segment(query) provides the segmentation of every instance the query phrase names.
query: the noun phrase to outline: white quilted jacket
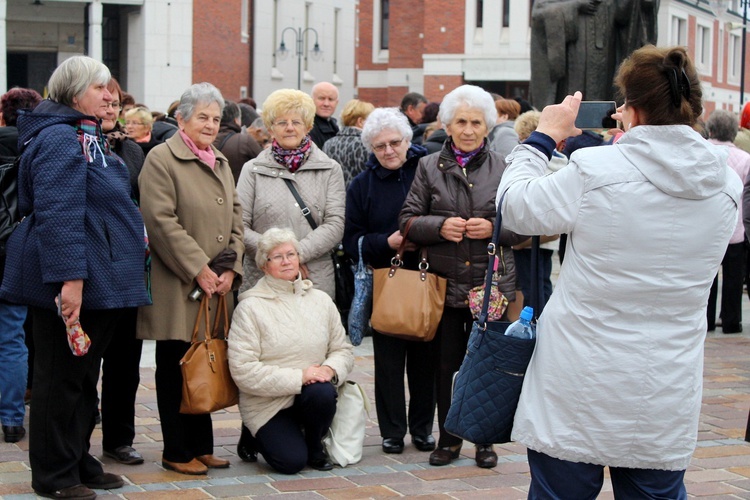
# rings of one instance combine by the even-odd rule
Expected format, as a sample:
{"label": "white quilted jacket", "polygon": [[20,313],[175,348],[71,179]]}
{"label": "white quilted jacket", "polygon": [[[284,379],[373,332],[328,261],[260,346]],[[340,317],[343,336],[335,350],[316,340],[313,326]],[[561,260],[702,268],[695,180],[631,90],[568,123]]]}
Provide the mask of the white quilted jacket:
{"label": "white quilted jacket", "polygon": [[332,300],[326,293],[312,288],[310,280],[297,279],[294,283],[265,275],[253,288],[239,295],[240,301],[234,312],[228,343],[229,364],[232,376],[240,390],[240,411],[243,422],[254,434],[278,412],[292,405],[295,396],[301,392],[303,370],[314,363],[327,365],[336,370],[339,385],[345,381],[354,364],[353,347],[348,341],[337,310]]}

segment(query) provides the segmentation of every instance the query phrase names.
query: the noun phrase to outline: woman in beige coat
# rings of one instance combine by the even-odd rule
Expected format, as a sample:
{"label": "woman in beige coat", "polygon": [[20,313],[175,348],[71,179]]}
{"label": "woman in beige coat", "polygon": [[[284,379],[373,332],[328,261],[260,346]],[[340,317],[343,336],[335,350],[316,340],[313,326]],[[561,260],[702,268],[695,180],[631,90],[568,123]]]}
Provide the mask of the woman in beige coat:
{"label": "woman in beige coat", "polygon": [[[138,338],[156,340],[156,372],[157,400],[164,442],[163,463],[164,468],[187,474],[205,474],[208,467],[219,468],[228,467],[230,462],[213,457],[213,435],[210,415],[192,415],[180,414],[182,378],[179,361],[188,349],[200,303],[187,299],[190,292],[199,286],[214,305],[217,298],[214,294],[226,295],[231,315],[232,299],[231,291],[240,280],[243,254],[241,208],[235,194],[233,176],[227,160],[212,144],[218,132],[224,101],[219,91],[211,83],[194,84],[183,94],[177,111],[179,132],[163,144],[153,149],[146,159],[139,180],[142,213],[150,241],[153,306],[141,308],[138,315]],[[207,265],[220,251],[234,251],[234,266],[217,274]]]}
{"label": "woman in beige coat", "polygon": [[[304,271],[315,287],[335,298],[334,271],[330,253],[343,238],[345,206],[345,187],[341,166],[326,155],[310,140],[308,134],[312,127],[315,115],[315,104],[310,96],[298,90],[282,89],[272,93],[263,104],[262,118],[273,139],[273,144],[244,166],[237,185],[237,191],[243,208],[244,240],[247,257],[245,261],[245,277],[240,291],[250,289],[264,274],[255,264],[254,259],[260,235],[271,227],[290,227],[299,241],[303,259],[300,263]],[[318,228],[313,230],[287,185],[286,180],[291,182],[308,208]]]}

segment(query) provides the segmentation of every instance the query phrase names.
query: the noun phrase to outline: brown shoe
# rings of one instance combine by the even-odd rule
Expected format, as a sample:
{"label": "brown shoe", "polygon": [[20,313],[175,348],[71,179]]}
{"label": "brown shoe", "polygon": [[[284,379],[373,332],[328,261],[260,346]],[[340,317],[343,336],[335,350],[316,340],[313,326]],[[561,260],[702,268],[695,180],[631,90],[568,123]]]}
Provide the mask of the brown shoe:
{"label": "brown shoe", "polygon": [[436,466],[440,466],[449,465],[453,460],[458,458],[460,454],[461,447],[460,445],[454,448],[450,447],[440,447],[435,450],[431,453],[429,457],[429,461],[430,465]]}
{"label": "brown shoe", "polygon": [[92,500],[96,498],[96,493],[89,488],[82,484],[80,484],[47,493],[40,491],[34,490],[37,495],[47,498],[53,498],[73,500]]}
{"label": "brown shoe", "polygon": [[491,444],[487,445],[475,445],[475,457],[476,465],[481,468],[492,468],[496,467],[498,459],[497,455],[493,448]]}
{"label": "brown shoe", "polygon": [[227,468],[230,466],[230,462],[228,460],[220,459],[210,454],[199,456],[195,458],[209,468]]}
{"label": "brown shoe", "polygon": [[164,459],[162,461],[162,465],[165,469],[188,475],[203,475],[207,473],[208,469],[205,465],[196,459],[194,459],[189,462],[185,463],[171,462]]}

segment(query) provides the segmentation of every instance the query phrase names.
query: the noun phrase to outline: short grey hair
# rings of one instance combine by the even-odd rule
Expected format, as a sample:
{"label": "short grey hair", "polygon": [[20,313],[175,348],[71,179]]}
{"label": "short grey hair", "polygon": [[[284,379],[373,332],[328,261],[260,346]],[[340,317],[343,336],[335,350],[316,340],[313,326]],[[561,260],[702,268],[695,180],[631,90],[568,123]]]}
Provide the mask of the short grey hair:
{"label": "short grey hair", "polygon": [[70,107],[74,106],[74,98],[80,99],[92,84],[100,84],[105,85],[111,80],[111,74],[108,68],[100,62],[88,56],[74,56],[62,62],[54,71],[47,84],[50,98],[59,103]]}
{"label": "short grey hair", "polygon": [[268,256],[273,249],[279,246],[287,243],[291,243],[297,252],[302,258],[298,239],[292,230],[287,228],[281,228],[273,227],[264,232],[259,239],[255,256],[255,260],[256,266],[260,269],[264,269],[268,260]]}
{"label": "short grey hair", "polygon": [[250,127],[262,130],[263,131],[267,132],[267,128],[264,123],[263,119],[260,117],[253,120],[253,121],[250,126]]}
{"label": "short grey hair", "polygon": [[180,115],[185,122],[191,118],[195,110],[196,105],[201,104],[208,105],[215,102],[219,105],[220,113],[223,113],[225,102],[219,90],[213,85],[206,82],[202,82],[190,86],[182,95],[178,106],[175,115]]}
{"label": "short grey hair", "polygon": [[454,118],[456,112],[460,106],[464,105],[471,109],[478,109],[483,113],[486,125],[489,131],[495,126],[497,119],[497,112],[493,98],[488,92],[478,86],[470,85],[462,85],[453,90],[445,96],[440,106],[438,117],[444,127],[450,124]]}
{"label": "short grey hair", "polygon": [[739,125],[737,116],[729,111],[720,109],[714,111],[709,117],[706,123],[706,128],[710,138],[725,142],[733,142],[738,132]]}
{"label": "short grey hair", "polygon": [[395,106],[390,108],[377,108],[366,119],[361,136],[361,140],[368,152],[372,152],[372,141],[378,135],[386,130],[393,130],[400,133],[410,144],[413,137],[413,131],[406,116]]}

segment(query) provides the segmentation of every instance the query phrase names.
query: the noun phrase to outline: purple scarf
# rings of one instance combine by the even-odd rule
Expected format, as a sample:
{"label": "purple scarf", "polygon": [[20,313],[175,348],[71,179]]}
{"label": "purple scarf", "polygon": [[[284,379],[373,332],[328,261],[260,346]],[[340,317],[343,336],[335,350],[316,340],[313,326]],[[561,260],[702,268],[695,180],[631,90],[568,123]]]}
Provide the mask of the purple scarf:
{"label": "purple scarf", "polygon": [[281,165],[286,166],[291,173],[295,173],[304,163],[309,155],[311,147],[311,143],[309,136],[305,136],[298,148],[290,150],[284,149],[279,145],[275,138],[272,143],[272,153],[275,161]]}
{"label": "purple scarf", "polygon": [[451,148],[456,160],[462,168],[466,166],[482,149],[484,147],[484,143],[478,148],[472,151],[468,152],[464,152],[459,149],[451,141]]}

